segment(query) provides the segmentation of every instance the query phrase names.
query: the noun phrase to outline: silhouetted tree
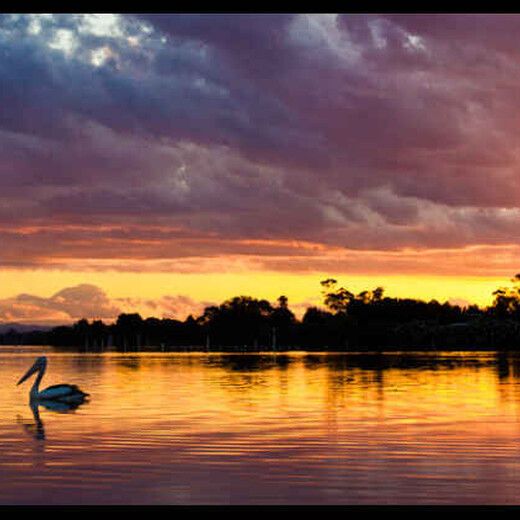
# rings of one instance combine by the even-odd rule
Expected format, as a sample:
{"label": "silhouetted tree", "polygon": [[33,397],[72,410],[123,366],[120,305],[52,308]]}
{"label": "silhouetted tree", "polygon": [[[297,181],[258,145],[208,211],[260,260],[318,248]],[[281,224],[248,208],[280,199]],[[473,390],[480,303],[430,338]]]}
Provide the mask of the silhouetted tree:
{"label": "silhouetted tree", "polygon": [[520,274],[516,274],[511,280],[513,287],[502,287],[493,292],[494,299],[491,311],[497,316],[502,318],[511,316],[520,317]]}
{"label": "silhouetted tree", "polygon": [[131,347],[136,347],[140,346],[142,341],[143,323],[144,323],[142,317],[137,313],[130,313],[128,314],[124,313],[119,315],[115,324],[114,330],[116,334],[117,340],[124,348]]}
{"label": "silhouetted tree", "polygon": [[278,348],[289,345],[292,339],[297,321],[294,315],[288,306],[288,298],[283,295],[278,298],[278,306],[270,309],[269,321],[271,326],[272,336],[271,347]]}
{"label": "silhouetted tree", "polygon": [[219,306],[213,306],[207,307],[199,321],[212,345],[242,345],[257,346],[270,344],[272,339],[269,319],[273,312],[273,308],[267,300],[260,300],[247,296],[238,296],[226,301]]}

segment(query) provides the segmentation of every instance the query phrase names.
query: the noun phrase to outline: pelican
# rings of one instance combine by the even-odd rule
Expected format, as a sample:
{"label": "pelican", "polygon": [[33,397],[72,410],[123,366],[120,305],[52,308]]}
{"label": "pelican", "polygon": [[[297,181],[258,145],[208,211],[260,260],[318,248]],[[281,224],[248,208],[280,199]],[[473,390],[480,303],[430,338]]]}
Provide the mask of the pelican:
{"label": "pelican", "polygon": [[45,372],[47,364],[47,359],[44,355],[37,358],[34,364],[18,382],[18,386],[36,372],[39,372],[30,391],[30,401],[49,402],[49,401],[73,404],[80,404],[90,395],[80,390],[76,385],[66,384],[53,385],[41,391],[38,389]]}

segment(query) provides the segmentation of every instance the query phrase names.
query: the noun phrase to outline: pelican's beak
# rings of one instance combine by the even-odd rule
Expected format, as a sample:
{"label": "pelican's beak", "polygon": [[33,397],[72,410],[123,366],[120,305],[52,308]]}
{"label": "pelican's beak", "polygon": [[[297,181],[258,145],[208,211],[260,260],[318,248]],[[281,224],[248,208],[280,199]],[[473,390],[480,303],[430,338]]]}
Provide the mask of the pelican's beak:
{"label": "pelican's beak", "polygon": [[35,363],[27,372],[18,382],[17,385],[19,385],[25,381],[27,379],[34,373],[40,369],[40,367],[38,363]]}

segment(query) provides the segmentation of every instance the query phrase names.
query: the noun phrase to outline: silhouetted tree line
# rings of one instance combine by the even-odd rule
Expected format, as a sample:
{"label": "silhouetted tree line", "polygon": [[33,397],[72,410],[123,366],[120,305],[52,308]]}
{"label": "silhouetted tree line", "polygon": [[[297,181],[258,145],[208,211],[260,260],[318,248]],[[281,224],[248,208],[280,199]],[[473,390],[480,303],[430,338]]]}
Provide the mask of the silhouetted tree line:
{"label": "silhouetted tree line", "polygon": [[250,351],[267,349],[276,350],[301,349],[312,350],[365,350],[462,349],[520,349],[520,273],[512,279],[513,286],[495,290],[493,304],[483,309],[475,305],[464,307],[452,304],[406,298],[393,298],[385,296],[382,286],[354,294],[330,278],[321,282],[324,308],[309,307],[301,319],[297,319],[289,307],[287,298],[281,295],[274,306],[266,300],[245,296],[234,297],[217,306],[208,306],[200,317],[190,316],[183,321],[173,319],[143,318],[138,313],[120,314],[115,323],[107,324],[99,320],[82,319],[70,326],[59,326],[47,331],[19,332],[12,330],[0,335],[0,344],[47,344],[57,346],[81,347],[88,350],[102,350],[109,348],[132,350],[148,347],[167,350],[174,349],[233,350]]}

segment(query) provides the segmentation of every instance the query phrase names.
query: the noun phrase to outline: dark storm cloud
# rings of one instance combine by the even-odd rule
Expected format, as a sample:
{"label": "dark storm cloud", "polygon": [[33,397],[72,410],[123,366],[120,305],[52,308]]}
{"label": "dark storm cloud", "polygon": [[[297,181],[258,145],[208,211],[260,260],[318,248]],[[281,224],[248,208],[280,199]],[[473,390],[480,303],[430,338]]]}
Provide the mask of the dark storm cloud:
{"label": "dark storm cloud", "polygon": [[[303,240],[350,248],[438,247],[515,241],[520,190],[517,107],[520,101],[518,53],[515,43],[520,30],[520,16],[422,15],[147,15],[106,16],[102,23],[90,15],[4,15],[0,17],[0,226],[4,227],[4,239],[13,240],[29,226],[49,227],[44,239],[56,244],[55,255],[94,257],[93,244],[106,238],[102,230],[97,237],[74,224],[125,226],[140,224],[217,237],[231,251],[230,239]],[[30,258],[53,255],[33,233]],[[177,254],[174,247],[151,244],[156,256]],[[71,236],[65,240],[55,228],[68,225]],[[15,253],[3,256],[4,263],[16,263]]]}

